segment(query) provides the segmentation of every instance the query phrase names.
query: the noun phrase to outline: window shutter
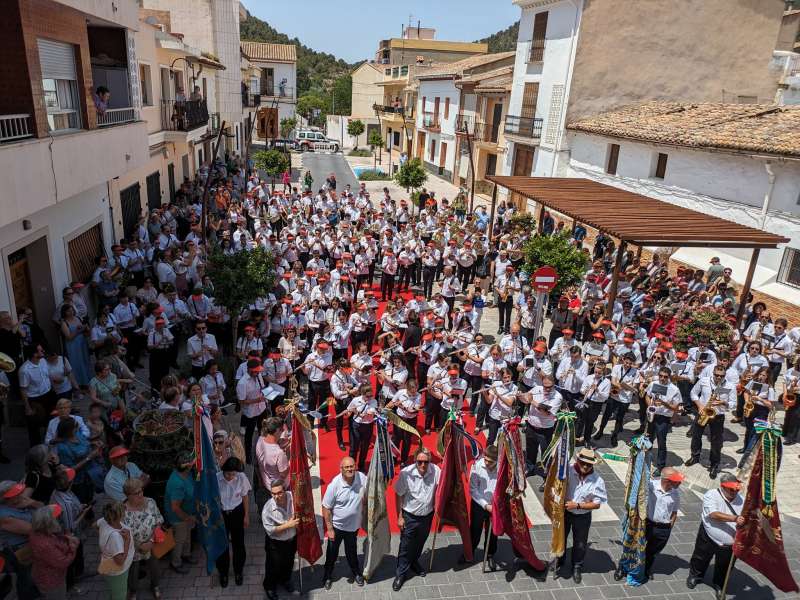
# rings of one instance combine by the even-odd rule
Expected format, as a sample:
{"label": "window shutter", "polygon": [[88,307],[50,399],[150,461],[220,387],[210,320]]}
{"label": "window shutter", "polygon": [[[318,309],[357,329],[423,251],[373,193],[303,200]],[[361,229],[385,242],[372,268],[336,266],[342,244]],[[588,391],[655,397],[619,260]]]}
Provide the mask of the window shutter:
{"label": "window shutter", "polygon": [[521,113],[520,117],[530,119],[535,117],[538,98],[539,86],[539,82],[526,82],[524,88]]}
{"label": "window shutter", "polygon": [[534,20],[533,36],[531,45],[530,60],[532,62],[539,62],[543,60],[546,34],[549,12],[545,11],[536,14]]}
{"label": "window shutter", "polygon": [[77,75],[74,49],[72,45],[60,42],[42,39],[38,39],[39,56],[43,79],[77,80]]}
{"label": "window shutter", "polygon": [[450,98],[446,96],[445,100],[444,113],[443,118],[448,120],[449,116],[450,104]]}

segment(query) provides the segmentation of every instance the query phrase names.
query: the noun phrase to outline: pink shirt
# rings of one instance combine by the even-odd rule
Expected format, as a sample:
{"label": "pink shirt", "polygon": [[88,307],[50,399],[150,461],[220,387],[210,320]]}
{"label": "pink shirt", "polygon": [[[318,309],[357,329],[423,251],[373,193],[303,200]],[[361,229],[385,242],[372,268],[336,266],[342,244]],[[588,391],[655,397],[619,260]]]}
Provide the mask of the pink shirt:
{"label": "pink shirt", "polygon": [[256,446],[256,458],[260,476],[263,485],[268,489],[273,481],[279,479],[284,479],[288,473],[289,465],[289,461],[285,452],[278,444],[270,443],[263,436],[258,439]]}

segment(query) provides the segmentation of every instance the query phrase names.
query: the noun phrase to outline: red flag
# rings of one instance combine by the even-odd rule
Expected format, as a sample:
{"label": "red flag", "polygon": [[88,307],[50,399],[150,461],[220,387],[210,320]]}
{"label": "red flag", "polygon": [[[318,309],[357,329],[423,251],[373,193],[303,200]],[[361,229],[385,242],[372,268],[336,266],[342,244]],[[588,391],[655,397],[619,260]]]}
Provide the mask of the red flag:
{"label": "red flag", "polygon": [[435,498],[435,515],[438,519],[439,531],[444,524],[455,526],[459,531],[462,539],[463,553],[465,558],[470,562],[473,558],[473,549],[471,543],[470,525],[468,513],[465,474],[466,466],[463,462],[464,452],[458,452],[458,444],[464,442],[458,434],[453,434],[452,421],[448,421],[446,425],[450,430],[444,453],[441,467],[442,471]]}
{"label": "red flag", "polygon": [[304,428],[296,414],[294,414],[292,428],[289,477],[293,499],[295,516],[299,521],[297,528],[297,554],[310,564],[314,564],[322,555],[321,541],[316,521],[310,473],[304,435]]}
{"label": "red flag", "polygon": [[[733,551],[735,556],[764,575],[782,592],[796,592],[800,591],[790,571],[784,549],[779,513],[776,497],[770,504],[764,501],[762,493],[762,485],[764,481],[764,449],[760,440],[748,485],[747,493],[741,514],[745,519],[745,523],[737,528]],[[769,485],[774,485],[774,478],[769,478]]]}
{"label": "red flag", "polygon": [[[545,569],[547,565],[538,559],[534,550],[531,539],[521,493],[512,482],[515,467],[512,463],[513,456],[518,456],[519,460],[523,460],[519,431],[516,424],[512,422],[504,434],[505,442],[498,444],[500,449],[497,480],[492,502],[492,523],[493,533],[498,536],[508,534],[511,540],[514,551],[531,565],[534,570],[541,571]],[[524,466],[519,485],[524,485]]]}

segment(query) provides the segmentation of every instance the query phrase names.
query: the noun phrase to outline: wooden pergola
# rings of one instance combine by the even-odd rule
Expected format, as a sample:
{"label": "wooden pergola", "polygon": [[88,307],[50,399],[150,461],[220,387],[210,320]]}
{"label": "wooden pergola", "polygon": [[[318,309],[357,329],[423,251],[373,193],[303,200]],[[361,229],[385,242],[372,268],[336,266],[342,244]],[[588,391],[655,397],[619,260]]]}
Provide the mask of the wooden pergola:
{"label": "wooden pergola", "polygon": [[752,253],[745,281],[740,295],[737,319],[741,320],[747,296],[750,292],[754,272],[761,248],[776,248],[781,244],[789,242],[787,238],[720,218],[584,178],[558,178],[511,176],[487,176],[486,179],[496,184],[493,194],[494,201],[498,185],[534,201],[540,205],[538,225],[541,232],[544,211],[548,208],[618,239],[619,243],[606,310],[609,317],[616,299],[621,262],[627,246],[634,245],[639,247],[650,246],[721,248],[752,248]]}

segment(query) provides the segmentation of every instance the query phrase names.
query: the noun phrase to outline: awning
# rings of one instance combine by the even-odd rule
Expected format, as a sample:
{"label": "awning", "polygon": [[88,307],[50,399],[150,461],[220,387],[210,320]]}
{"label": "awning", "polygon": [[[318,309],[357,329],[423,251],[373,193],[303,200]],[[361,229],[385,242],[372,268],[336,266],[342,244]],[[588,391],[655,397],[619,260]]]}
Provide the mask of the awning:
{"label": "awning", "polygon": [[618,188],[583,178],[560,178],[509,176],[486,176],[486,179],[556,211],[628,243],[641,246],[704,247],[731,248],[775,248],[781,244],[789,242],[788,238]]}

